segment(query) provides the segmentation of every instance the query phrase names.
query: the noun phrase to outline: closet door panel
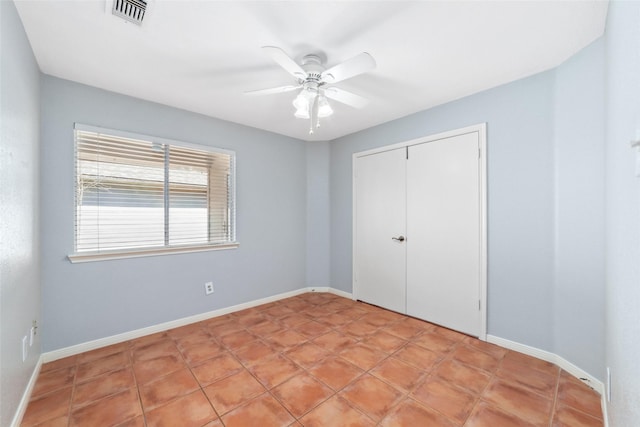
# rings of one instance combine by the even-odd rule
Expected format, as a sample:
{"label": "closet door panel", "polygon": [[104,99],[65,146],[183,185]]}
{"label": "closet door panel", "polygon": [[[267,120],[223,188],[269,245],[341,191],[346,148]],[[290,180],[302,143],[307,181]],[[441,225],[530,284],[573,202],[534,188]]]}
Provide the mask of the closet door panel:
{"label": "closet door panel", "polygon": [[446,327],[476,336],[480,335],[481,315],[479,306],[480,296],[481,252],[480,211],[479,148],[478,132],[474,132],[409,147],[407,169],[407,314],[427,320]]}
{"label": "closet door panel", "polygon": [[357,158],[354,164],[355,170],[355,192],[354,215],[355,219],[354,276],[354,294],[357,299],[402,313],[406,312],[406,242],[403,240],[406,232],[406,148],[401,148]]}

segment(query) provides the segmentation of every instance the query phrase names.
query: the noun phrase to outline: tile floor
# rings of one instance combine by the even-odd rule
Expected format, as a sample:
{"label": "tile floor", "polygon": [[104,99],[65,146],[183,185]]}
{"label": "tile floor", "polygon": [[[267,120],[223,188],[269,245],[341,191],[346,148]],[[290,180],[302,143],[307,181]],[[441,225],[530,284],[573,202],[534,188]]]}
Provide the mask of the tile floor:
{"label": "tile floor", "polygon": [[603,426],[599,395],[555,365],[412,318],[326,293],[309,293],[44,364],[21,426],[207,426],[411,426],[455,427]]}

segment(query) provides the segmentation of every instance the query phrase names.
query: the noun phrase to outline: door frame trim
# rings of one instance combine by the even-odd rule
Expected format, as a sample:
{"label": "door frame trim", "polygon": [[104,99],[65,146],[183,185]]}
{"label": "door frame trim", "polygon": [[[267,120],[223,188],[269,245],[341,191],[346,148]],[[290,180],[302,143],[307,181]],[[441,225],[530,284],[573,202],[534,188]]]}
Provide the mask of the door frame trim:
{"label": "door frame trim", "polygon": [[477,133],[480,151],[479,156],[480,209],[480,273],[480,303],[481,321],[479,339],[487,341],[487,318],[488,298],[487,287],[488,283],[487,206],[487,123],[480,123],[475,125],[443,132],[376,148],[353,153],[352,158],[352,284],[353,298],[358,299],[358,291],[356,277],[357,266],[356,239],[356,202],[357,198],[356,179],[356,162],[358,158],[387,151],[471,133]]}

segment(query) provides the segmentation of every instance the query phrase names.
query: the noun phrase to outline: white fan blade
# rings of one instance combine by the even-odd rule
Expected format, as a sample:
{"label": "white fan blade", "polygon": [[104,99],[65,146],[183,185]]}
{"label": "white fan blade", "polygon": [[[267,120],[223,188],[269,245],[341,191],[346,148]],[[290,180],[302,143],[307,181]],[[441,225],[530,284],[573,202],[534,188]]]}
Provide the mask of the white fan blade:
{"label": "white fan blade", "polygon": [[370,54],[364,52],[346,61],[332,67],[324,71],[321,75],[322,80],[328,83],[335,83],[372,70],[376,67],[376,62]]}
{"label": "white fan blade", "polygon": [[326,97],[350,106],[356,108],[362,108],[368,104],[369,100],[361,96],[345,90],[339,88],[333,87],[328,88],[324,89],[324,93]]}
{"label": "white fan blade", "polygon": [[264,95],[273,94],[284,93],[300,89],[303,85],[287,85],[283,86],[258,90],[248,91],[244,92],[245,95]]}
{"label": "white fan blade", "polygon": [[270,55],[273,60],[289,73],[295,77],[299,79],[305,79],[307,75],[303,68],[298,64],[288,55],[281,49],[277,47],[271,46],[265,46],[261,48],[266,51]]}

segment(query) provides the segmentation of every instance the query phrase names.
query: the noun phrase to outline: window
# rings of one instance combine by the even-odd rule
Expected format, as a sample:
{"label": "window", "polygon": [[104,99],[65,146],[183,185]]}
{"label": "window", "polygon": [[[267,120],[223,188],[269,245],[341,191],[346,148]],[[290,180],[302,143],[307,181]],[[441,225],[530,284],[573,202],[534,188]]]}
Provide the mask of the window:
{"label": "window", "polygon": [[75,207],[75,255],[68,257],[73,261],[134,256],[189,250],[205,250],[236,247],[234,232],[234,153],[229,151],[90,127],[76,124],[75,129],[76,190]]}

